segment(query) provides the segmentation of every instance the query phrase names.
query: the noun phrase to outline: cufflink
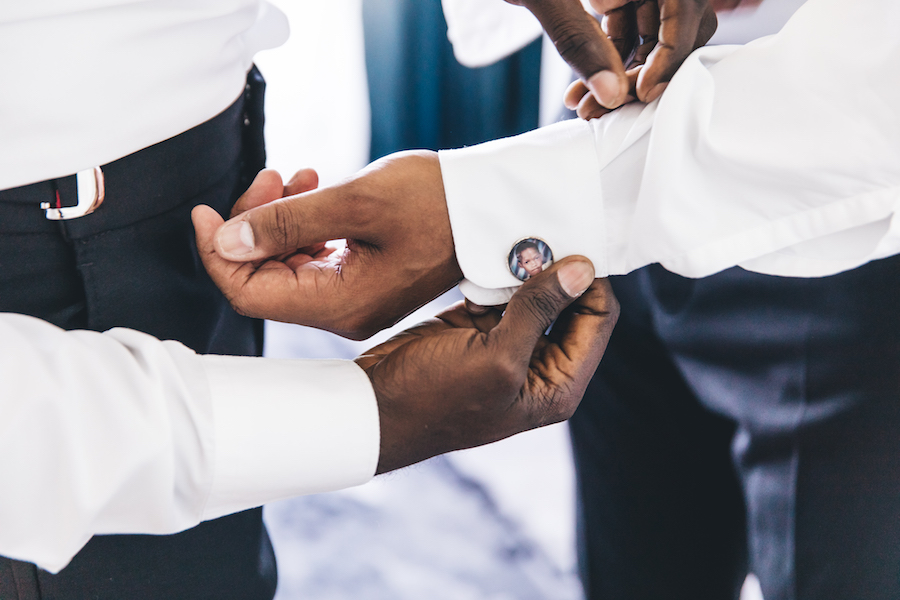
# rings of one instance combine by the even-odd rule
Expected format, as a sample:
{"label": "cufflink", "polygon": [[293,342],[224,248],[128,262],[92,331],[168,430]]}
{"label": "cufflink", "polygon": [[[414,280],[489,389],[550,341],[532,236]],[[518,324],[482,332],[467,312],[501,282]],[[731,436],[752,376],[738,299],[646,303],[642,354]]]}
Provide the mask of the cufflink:
{"label": "cufflink", "polygon": [[551,249],[544,241],[538,238],[526,238],[517,242],[513,247],[508,257],[508,266],[511,273],[520,280],[524,281],[541,272],[553,263],[553,255]]}

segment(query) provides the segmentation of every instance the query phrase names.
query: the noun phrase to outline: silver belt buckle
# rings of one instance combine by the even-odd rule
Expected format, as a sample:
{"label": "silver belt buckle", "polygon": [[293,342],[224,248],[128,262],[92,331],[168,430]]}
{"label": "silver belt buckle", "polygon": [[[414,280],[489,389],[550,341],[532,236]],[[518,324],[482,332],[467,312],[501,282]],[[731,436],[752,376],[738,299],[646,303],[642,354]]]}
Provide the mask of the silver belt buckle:
{"label": "silver belt buckle", "polygon": [[49,220],[67,220],[82,217],[95,211],[104,201],[105,195],[104,175],[99,166],[76,173],[76,181],[78,202],[76,206],[59,208],[52,207],[50,202],[42,202],[39,207],[45,210],[45,217]]}

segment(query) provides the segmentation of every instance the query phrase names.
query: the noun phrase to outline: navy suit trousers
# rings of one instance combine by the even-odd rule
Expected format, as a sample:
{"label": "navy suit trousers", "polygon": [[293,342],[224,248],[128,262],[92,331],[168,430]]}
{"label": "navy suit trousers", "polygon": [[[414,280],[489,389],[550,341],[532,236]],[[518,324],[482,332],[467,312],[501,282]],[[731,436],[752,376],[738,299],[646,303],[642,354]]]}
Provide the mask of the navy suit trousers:
{"label": "navy suit trousers", "polygon": [[808,279],[770,277],[735,268],[697,281],[674,275],[655,265],[612,281],[623,310],[606,354],[571,424],[579,491],[578,536],[581,573],[589,599],[734,599],[748,570],[758,575],[766,600],[900,599],[900,309],[900,257],[893,257],[832,277]]}
{"label": "navy suit trousers", "polygon": [[[201,353],[258,355],[262,348],[262,322],[236,315],[210,280],[197,255],[189,212],[198,203],[210,204],[224,216],[264,163],[262,102],[265,82],[254,68],[244,94],[227,111],[187,132],[103,167],[107,185],[106,201],[95,213],[70,221],[48,222],[39,208],[40,201],[54,201],[58,189],[63,205],[75,204],[74,176],[0,192],[0,311],[34,315],[66,329],[104,330],[124,326],[183,343]],[[259,508],[209,522],[172,536],[107,535],[94,537],[61,573],[54,575],[23,562],[0,558],[0,600],[141,600],[212,599],[269,600],[274,594],[276,578],[274,556]]]}

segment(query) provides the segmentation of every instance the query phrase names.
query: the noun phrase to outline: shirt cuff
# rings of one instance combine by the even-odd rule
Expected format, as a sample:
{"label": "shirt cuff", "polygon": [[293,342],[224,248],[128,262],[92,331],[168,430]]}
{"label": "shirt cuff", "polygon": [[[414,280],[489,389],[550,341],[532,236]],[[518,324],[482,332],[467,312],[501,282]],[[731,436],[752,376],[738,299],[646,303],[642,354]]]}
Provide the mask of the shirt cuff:
{"label": "shirt cuff", "polygon": [[458,263],[467,282],[460,289],[469,300],[484,305],[496,304],[522,283],[509,270],[509,255],[516,243],[529,237],[543,240],[551,249],[554,261],[577,253],[592,260],[598,278],[621,271],[643,165],[654,106],[634,103],[590,123],[575,118],[517,136],[460,149],[438,152]]}
{"label": "shirt cuff", "polygon": [[333,360],[285,360],[219,356],[202,356],[208,378],[215,423],[215,474],[202,519],[207,520],[288,497],[335,490],[365,483],[374,476],[380,452],[379,416],[375,396],[367,376],[353,361]]}

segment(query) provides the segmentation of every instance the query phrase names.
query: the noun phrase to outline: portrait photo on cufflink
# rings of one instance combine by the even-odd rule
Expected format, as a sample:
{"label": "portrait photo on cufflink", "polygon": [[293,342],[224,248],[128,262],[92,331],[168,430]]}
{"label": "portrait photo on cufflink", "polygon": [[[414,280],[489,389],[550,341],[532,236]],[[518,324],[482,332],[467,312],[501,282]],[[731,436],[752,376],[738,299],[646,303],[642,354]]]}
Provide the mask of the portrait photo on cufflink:
{"label": "portrait photo on cufflink", "polygon": [[509,269],[516,278],[524,281],[541,272],[552,264],[553,256],[550,247],[542,240],[538,238],[526,238],[516,243],[509,255],[508,260]]}

